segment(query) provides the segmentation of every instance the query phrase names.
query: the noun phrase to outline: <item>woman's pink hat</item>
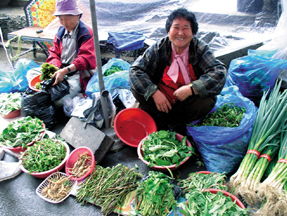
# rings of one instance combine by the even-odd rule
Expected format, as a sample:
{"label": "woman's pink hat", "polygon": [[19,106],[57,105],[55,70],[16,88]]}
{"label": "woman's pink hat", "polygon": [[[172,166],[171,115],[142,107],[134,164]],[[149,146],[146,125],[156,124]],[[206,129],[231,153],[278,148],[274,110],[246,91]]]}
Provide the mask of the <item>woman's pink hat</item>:
{"label": "woman's pink hat", "polygon": [[53,15],[55,16],[64,15],[79,15],[83,13],[79,8],[77,4],[77,0],[57,0],[56,3],[56,9]]}

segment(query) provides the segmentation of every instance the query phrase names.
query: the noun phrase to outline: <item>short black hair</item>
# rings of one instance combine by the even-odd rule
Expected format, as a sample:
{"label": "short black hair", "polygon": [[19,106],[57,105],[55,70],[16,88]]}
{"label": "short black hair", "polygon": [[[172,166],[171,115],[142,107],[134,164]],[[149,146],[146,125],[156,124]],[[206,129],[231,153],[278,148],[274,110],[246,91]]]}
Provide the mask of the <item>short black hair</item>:
{"label": "short black hair", "polygon": [[172,24],[175,19],[180,18],[184,18],[188,21],[189,21],[191,25],[192,33],[195,35],[197,33],[198,29],[198,24],[194,13],[184,8],[181,8],[174,10],[168,17],[166,21],[166,25],[165,26],[167,33],[168,33]]}

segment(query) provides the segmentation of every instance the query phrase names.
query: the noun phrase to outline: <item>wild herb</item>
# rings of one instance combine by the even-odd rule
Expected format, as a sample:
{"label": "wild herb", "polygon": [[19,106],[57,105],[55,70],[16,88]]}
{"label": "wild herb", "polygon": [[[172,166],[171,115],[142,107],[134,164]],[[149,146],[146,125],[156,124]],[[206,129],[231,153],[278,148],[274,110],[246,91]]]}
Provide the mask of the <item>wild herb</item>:
{"label": "wild herb", "polygon": [[119,163],[117,166],[111,168],[109,167],[104,168],[98,165],[97,164],[95,168],[91,175],[84,180],[77,192],[76,201],[84,203],[90,200],[97,205],[101,206],[101,212],[105,215],[112,213],[116,206],[121,206],[124,202],[126,197],[130,192],[135,190],[139,186],[139,181],[142,177],[142,174],[136,172],[134,168],[130,169],[130,168]]}
{"label": "wild herb", "polygon": [[45,129],[41,120],[37,118],[33,118],[29,116],[25,117],[22,117],[13,121],[11,121],[8,125],[2,132],[0,135],[0,143],[3,145],[13,147],[18,147],[22,146],[22,148],[28,147],[25,145],[33,141],[39,140],[41,136],[41,134]]}
{"label": "wild herb", "polygon": [[34,173],[47,171],[54,168],[60,164],[64,159],[65,158],[67,153],[65,145],[63,143],[56,140],[50,139],[43,139],[43,140],[35,142],[35,144],[27,148],[27,150],[21,154],[21,159],[22,159],[21,163],[25,169],[29,171],[30,173]]}
{"label": "wild herb", "polygon": [[220,191],[216,193],[218,194],[214,194],[209,191],[204,192],[196,190],[192,191],[191,191],[186,195],[187,197],[187,202],[183,202],[178,204],[178,207],[182,208],[179,211],[186,216],[191,216],[196,215],[200,216],[211,215],[227,215],[240,216],[247,215],[249,214],[249,210],[240,207],[232,201],[231,197],[227,196],[226,196]]}
{"label": "wild herb", "polygon": [[183,194],[184,193],[194,190],[201,190],[211,188],[225,190],[227,190],[226,182],[226,178],[227,178],[225,174],[217,173],[204,174],[202,173],[190,173],[188,178],[184,179],[179,181],[178,184],[183,190]]}
{"label": "wild herb", "polygon": [[41,71],[42,73],[40,77],[41,80],[44,81],[42,80],[47,80],[51,79],[53,74],[58,70],[58,68],[51,64],[47,63],[43,63],[41,67]]}
{"label": "wild herb", "polygon": [[150,171],[148,177],[140,185],[137,189],[135,199],[135,208],[138,213],[142,216],[146,216],[159,215],[164,216],[169,214],[172,209],[176,206],[176,201],[173,193],[173,189],[174,185],[170,183],[171,178],[168,176],[160,172]]}
{"label": "wild herb", "polygon": [[21,108],[21,94],[18,92],[14,93],[4,93],[0,94],[0,113],[3,117],[4,116],[15,110],[17,110]]}
{"label": "wild herb", "polygon": [[189,125],[193,127],[206,126],[211,126],[230,127],[237,127],[239,126],[244,114],[245,114],[246,110],[245,108],[237,106],[232,102],[231,103],[227,103],[220,107],[214,112],[207,114],[204,119],[200,122],[196,124],[191,124]]}
{"label": "wild herb", "polygon": [[185,135],[181,141],[176,139],[176,132],[171,132],[162,130],[155,132],[151,133],[143,142],[142,149],[143,153],[143,157],[146,161],[150,162],[149,166],[151,167],[155,165],[166,166],[176,164],[177,167],[186,157],[188,157],[195,153],[194,152],[194,148],[187,146],[187,141],[186,143],[187,138]]}

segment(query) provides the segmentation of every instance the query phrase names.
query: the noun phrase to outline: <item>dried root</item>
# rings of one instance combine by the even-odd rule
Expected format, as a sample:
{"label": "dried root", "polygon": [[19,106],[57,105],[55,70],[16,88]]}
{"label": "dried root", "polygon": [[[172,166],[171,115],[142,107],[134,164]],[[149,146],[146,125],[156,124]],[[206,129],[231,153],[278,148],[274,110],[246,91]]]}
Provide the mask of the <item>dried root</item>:
{"label": "dried root", "polygon": [[78,178],[79,178],[85,175],[89,170],[91,166],[91,158],[88,154],[88,152],[83,152],[85,153],[80,154],[76,162],[73,167],[68,169],[71,176]]}

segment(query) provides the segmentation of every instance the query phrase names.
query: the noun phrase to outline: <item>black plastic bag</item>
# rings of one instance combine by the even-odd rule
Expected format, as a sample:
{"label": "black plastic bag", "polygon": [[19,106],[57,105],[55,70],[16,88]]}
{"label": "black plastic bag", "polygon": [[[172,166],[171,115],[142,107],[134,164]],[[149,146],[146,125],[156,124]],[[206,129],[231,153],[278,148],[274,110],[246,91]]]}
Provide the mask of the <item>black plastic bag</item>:
{"label": "black plastic bag", "polygon": [[70,87],[68,82],[65,78],[62,82],[60,82],[54,86],[51,85],[55,82],[55,78],[54,78],[47,80],[43,81],[40,83],[42,87],[43,90],[48,92],[51,96],[51,101],[55,101],[60,99],[66,95],[70,93],[69,92]]}
{"label": "black plastic bag", "polygon": [[51,99],[50,93],[47,92],[42,90],[43,91],[36,92],[28,88],[27,88],[25,92],[22,94],[21,105],[21,115],[23,116],[27,116],[36,117],[43,121],[46,127],[46,128],[50,129],[54,127],[55,126],[57,122],[56,115],[56,110],[54,105]]}

